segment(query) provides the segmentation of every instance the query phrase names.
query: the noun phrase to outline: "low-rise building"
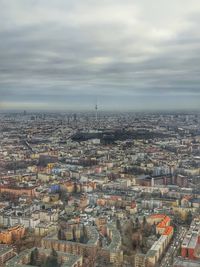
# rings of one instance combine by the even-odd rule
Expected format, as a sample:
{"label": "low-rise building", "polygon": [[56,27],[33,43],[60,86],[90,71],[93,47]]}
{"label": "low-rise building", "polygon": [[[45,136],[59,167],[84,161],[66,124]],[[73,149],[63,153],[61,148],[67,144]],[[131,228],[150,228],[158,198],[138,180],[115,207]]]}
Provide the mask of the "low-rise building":
{"label": "low-rise building", "polygon": [[10,244],[14,241],[19,240],[23,237],[25,233],[25,229],[24,226],[20,225],[16,225],[16,226],[6,229],[2,230],[0,230],[0,242],[6,244]]}
{"label": "low-rise building", "polygon": [[5,263],[15,255],[13,247],[5,245],[0,245],[0,266],[4,266]]}
{"label": "low-rise building", "polygon": [[[61,267],[82,267],[82,265],[83,261],[82,256],[74,255],[64,252],[57,251],[57,259],[60,264]],[[13,258],[6,263],[6,267],[30,267],[31,255],[31,253],[36,249],[34,248],[30,249],[28,249],[22,252],[18,255]],[[44,259],[51,255],[52,251],[51,249],[47,249],[39,248],[38,247],[37,252],[38,250],[37,261],[39,264],[43,262]]]}
{"label": "low-rise building", "polygon": [[194,219],[191,224],[186,236],[185,237],[182,243],[181,248],[181,255],[183,258],[187,258],[191,260],[200,260],[200,220],[198,219]]}

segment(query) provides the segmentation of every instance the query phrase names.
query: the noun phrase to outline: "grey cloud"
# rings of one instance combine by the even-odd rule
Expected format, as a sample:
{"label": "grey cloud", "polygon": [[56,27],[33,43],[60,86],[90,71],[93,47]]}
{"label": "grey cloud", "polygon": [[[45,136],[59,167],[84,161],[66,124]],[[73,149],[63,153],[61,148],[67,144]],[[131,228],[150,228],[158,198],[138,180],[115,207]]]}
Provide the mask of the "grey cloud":
{"label": "grey cloud", "polygon": [[[193,96],[200,97],[200,62],[199,58],[200,46],[199,20],[197,15],[200,11],[200,4],[195,1],[182,1],[182,5],[179,9],[180,0],[173,1],[174,6],[165,2],[166,11],[163,7],[163,0],[154,1],[157,8],[149,9],[149,1],[145,0],[137,1],[105,1],[88,0],[82,1],[25,1],[3,0],[0,5],[5,8],[0,10],[0,16],[4,19],[0,29],[0,85],[1,101],[37,102],[41,99],[47,102],[54,101],[57,106],[62,99],[72,99],[77,102],[84,98],[84,105],[96,95],[109,99],[114,107],[114,101],[109,98],[113,96],[116,102],[123,100],[126,107],[126,101],[130,102],[129,98],[144,97],[145,104],[154,97],[160,101],[162,97],[167,95],[172,98],[176,96],[191,96],[191,107],[194,102]],[[174,11],[166,15],[167,9]]]}

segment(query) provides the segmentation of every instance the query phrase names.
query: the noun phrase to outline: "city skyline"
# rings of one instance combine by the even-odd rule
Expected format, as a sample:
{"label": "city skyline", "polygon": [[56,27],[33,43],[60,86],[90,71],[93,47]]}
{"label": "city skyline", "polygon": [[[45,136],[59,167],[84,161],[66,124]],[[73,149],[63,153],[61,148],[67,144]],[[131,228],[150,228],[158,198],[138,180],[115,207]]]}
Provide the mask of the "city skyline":
{"label": "city skyline", "polygon": [[200,3],[196,1],[176,0],[170,3],[163,0],[155,0],[150,3],[146,0],[128,1],[115,0],[103,1],[46,1],[20,0],[22,1],[2,0],[0,12],[1,19],[0,32],[0,110],[51,110],[55,111],[72,110],[94,110],[97,98],[99,110],[117,110],[121,111],[132,110],[199,110],[200,98],[200,91],[199,84],[200,80],[199,69],[200,40],[199,25]]}

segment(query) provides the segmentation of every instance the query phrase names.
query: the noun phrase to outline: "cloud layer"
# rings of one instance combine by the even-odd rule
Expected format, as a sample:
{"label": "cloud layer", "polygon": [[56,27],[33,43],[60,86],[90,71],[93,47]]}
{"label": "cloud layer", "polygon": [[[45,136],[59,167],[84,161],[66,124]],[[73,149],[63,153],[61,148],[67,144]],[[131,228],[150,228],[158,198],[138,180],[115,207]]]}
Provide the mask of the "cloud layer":
{"label": "cloud layer", "polygon": [[200,105],[200,34],[199,30],[200,22],[200,2],[195,0],[176,0],[172,1],[158,0],[151,1],[147,0],[83,0],[56,0],[0,0],[0,15],[1,19],[0,30],[0,108],[65,109],[92,109],[97,98],[103,109],[197,109]]}

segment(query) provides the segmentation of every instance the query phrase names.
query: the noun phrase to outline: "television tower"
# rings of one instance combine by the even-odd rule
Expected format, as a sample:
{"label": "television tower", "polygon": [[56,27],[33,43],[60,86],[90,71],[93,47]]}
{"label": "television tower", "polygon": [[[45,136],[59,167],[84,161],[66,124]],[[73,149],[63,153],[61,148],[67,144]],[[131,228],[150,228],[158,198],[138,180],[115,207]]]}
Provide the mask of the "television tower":
{"label": "television tower", "polygon": [[95,108],[95,119],[97,123],[98,117],[98,105],[96,103]]}

